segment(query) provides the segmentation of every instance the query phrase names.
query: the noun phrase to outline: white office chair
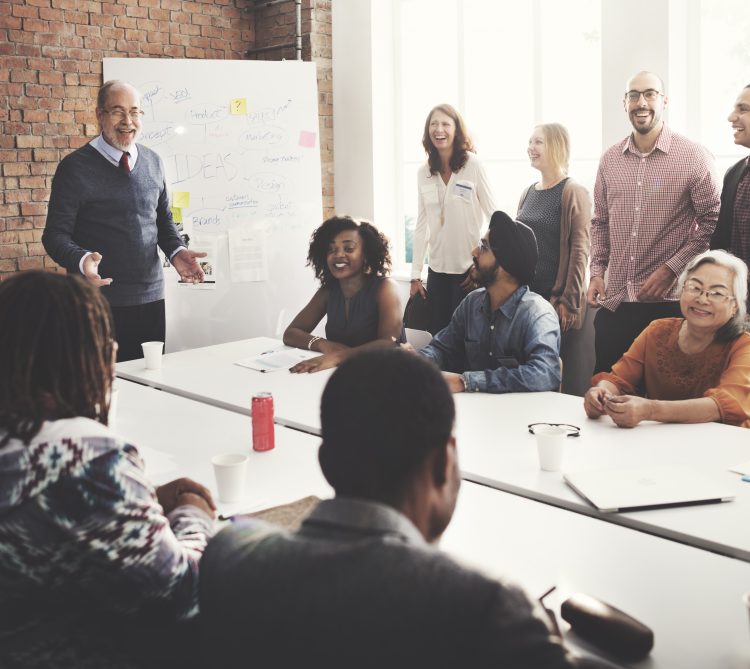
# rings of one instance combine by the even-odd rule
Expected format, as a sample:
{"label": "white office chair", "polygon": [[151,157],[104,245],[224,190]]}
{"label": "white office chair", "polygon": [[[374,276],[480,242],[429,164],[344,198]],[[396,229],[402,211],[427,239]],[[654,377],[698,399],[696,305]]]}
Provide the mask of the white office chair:
{"label": "white office chair", "polygon": [[427,331],[409,328],[405,328],[406,341],[416,349],[423,347],[430,343],[432,339],[432,334]]}

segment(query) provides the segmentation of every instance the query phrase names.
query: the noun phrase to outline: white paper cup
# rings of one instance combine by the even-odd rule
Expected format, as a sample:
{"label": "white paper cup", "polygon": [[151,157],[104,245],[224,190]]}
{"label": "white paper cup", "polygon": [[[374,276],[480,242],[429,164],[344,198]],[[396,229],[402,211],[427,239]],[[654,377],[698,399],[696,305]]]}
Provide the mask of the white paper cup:
{"label": "white paper cup", "polygon": [[108,427],[112,430],[116,430],[116,424],[117,404],[118,400],[119,390],[113,385],[110,391],[110,396],[108,416]]}
{"label": "white paper cup", "polygon": [[142,345],[146,369],[160,369],[162,365],[162,354],[164,342],[156,341],[151,341],[149,342],[143,342]]}
{"label": "white paper cup", "polygon": [[534,432],[536,439],[540,468],[545,471],[557,472],[561,470],[566,441],[569,430],[563,427],[548,425],[538,425],[534,427]]}
{"label": "white paper cup", "polygon": [[212,457],[212,462],[214,469],[219,501],[228,503],[241,501],[245,493],[245,484],[247,468],[249,457],[243,454],[223,454]]}

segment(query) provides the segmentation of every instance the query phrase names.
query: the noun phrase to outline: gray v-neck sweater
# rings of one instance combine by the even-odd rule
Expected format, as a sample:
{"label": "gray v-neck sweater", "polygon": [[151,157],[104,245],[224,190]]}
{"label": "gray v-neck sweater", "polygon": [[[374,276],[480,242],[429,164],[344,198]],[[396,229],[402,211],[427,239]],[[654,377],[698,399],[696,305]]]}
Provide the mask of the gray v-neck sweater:
{"label": "gray v-neck sweater", "polygon": [[111,163],[89,144],[70,154],[61,161],[53,179],[47,219],[42,241],[50,257],[71,273],[80,274],[79,262],[87,251],[98,251],[103,256],[98,270],[102,278],[113,278],[113,283],[100,289],[112,306],[129,306],[148,303],[164,297],[163,270],[157,254],[157,245],[168,257],[183,243],[172,220],[163,165],[157,153],[139,144],[137,161],[130,174]]}

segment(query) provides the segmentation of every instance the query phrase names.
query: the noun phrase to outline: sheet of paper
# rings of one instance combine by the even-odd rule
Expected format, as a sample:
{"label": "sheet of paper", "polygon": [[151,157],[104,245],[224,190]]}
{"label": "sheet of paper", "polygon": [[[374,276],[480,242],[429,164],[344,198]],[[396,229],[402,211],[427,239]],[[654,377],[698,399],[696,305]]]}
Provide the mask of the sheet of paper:
{"label": "sheet of paper", "polygon": [[208,238],[193,238],[190,245],[190,250],[208,253],[204,258],[198,258],[199,263],[204,272],[205,277],[203,283],[195,284],[187,283],[180,281],[180,286],[197,290],[210,290],[216,288],[217,280],[216,264],[218,256],[217,250],[218,244],[218,240],[214,237]]}
{"label": "sheet of paper", "polygon": [[247,98],[235,98],[230,101],[230,110],[232,115],[247,115]]}
{"label": "sheet of paper", "polygon": [[266,281],[268,277],[268,272],[266,252],[264,241],[264,231],[259,228],[233,228],[228,231],[230,274],[232,282],[253,281]]}
{"label": "sheet of paper", "polygon": [[257,356],[236,361],[235,364],[241,366],[261,372],[269,372],[273,371],[286,370],[301,361],[321,355],[317,352],[285,347],[265,352]]}

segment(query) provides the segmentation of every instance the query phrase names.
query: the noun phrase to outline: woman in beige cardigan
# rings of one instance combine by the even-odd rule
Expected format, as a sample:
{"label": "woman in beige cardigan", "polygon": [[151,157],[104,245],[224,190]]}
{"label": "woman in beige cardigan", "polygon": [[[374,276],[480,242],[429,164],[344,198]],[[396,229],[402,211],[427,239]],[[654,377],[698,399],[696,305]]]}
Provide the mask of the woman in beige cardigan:
{"label": "woman in beige cardigan", "polygon": [[539,253],[535,278],[530,288],[550,301],[558,314],[562,333],[581,328],[585,314],[586,275],[590,245],[589,234],[591,215],[591,203],[589,195],[584,187],[567,176],[570,148],[568,131],[561,125],[553,123],[536,126],[528,143],[528,153],[532,166],[541,172],[541,179],[525,190],[519,204],[517,218],[531,228],[536,235]]}

